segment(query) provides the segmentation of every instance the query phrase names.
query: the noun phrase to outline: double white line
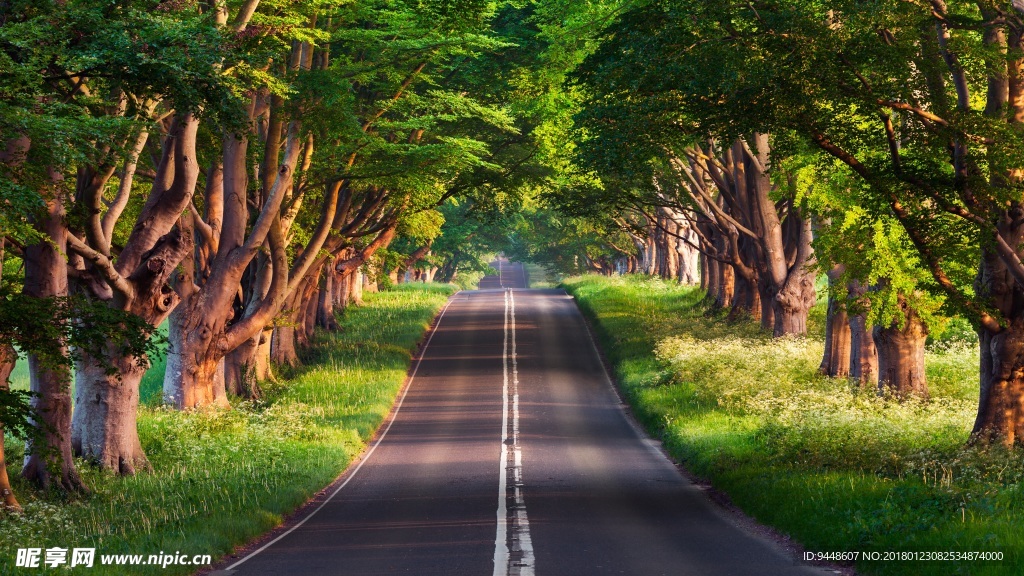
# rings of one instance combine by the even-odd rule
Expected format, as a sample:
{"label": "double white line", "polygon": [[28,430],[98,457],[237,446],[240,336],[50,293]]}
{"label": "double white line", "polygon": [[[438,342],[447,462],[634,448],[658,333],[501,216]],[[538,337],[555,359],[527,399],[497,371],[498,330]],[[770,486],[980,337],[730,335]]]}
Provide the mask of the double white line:
{"label": "double white line", "polygon": [[[514,295],[512,289],[505,289],[505,302],[503,362],[503,405],[501,454],[500,459],[497,522],[494,558],[494,576],[534,576],[534,557],[526,509],[522,491],[523,482],[522,471],[522,452],[519,440],[519,402]],[[509,349],[511,325],[511,355]],[[511,358],[511,380],[509,367]]]}

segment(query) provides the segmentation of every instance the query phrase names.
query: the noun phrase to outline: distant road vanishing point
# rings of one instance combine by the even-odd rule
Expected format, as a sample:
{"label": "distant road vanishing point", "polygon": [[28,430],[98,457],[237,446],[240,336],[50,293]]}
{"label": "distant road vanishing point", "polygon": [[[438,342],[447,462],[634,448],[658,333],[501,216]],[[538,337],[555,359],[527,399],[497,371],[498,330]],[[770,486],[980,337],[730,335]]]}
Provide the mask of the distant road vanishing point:
{"label": "distant road vanishing point", "polygon": [[477,291],[462,291],[451,298],[414,365],[401,403],[361,461],[266,542],[233,560],[214,574],[259,575],[577,575],[797,575],[829,573],[821,568],[801,565],[773,542],[745,530],[692,483],[630,422],[611,384],[583,319],[573,300],[559,289],[528,290],[522,265],[501,260],[494,264],[500,275],[485,277]]}

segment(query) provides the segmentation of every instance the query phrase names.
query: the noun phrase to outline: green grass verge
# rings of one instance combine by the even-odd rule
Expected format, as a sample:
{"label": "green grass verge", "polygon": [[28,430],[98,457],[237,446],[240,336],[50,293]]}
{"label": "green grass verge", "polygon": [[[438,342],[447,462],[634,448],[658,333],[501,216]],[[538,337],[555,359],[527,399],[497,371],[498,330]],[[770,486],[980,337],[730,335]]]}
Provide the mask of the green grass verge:
{"label": "green grass verge", "polygon": [[622,391],[640,421],[691,472],[708,480],[748,514],[801,542],[808,551],[1002,551],[1008,558],[1001,563],[967,562],[857,561],[859,573],[888,575],[1021,574],[1024,568],[1019,556],[1024,547],[1024,460],[1019,452],[965,448],[977,404],[977,344],[938,342],[925,355],[932,398],[929,402],[899,402],[856,387],[847,380],[822,377],[816,372],[822,353],[822,306],[812,311],[812,336],[772,340],[754,324],[707,317],[700,291],[648,278],[585,276],[562,282],[591,320]]}
{"label": "green grass verge", "polygon": [[[390,410],[404,380],[414,350],[431,321],[454,289],[446,285],[408,284],[391,291],[365,295],[366,305],[346,311],[339,332],[319,335],[307,358],[307,366],[292,379],[268,387],[268,401],[256,404],[247,403],[227,411],[181,413],[156,406],[142,406],[139,415],[139,432],[155,472],[122,479],[80,463],[80,468],[94,495],[65,503],[57,495],[33,492],[17,475],[23,447],[15,441],[8,444],[9,470],[26,514],[0,518],[0,574],[14,573],[16,549],[24,547],[95,547],[98,554],[157,554],[162,552],[220,556],[281,523],[284,517],[337,477],[366,444]],[[188,574],[188,567],[96,567],[80,571],[93,575],[116,574]],[[33,573],[52,571],[34,568]]]}

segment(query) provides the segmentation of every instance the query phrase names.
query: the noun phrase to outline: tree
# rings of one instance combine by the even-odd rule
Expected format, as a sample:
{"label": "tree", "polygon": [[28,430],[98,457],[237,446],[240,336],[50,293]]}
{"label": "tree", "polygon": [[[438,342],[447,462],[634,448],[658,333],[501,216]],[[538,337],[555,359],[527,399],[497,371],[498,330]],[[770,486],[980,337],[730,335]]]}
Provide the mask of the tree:
{"label": "tree", "polygon": [[966,314],[978,327],[982,349],[979,410],[973,433],[975,442],[1018,444],[1024,431],[1023,388],[1017,368],[1024,357],[1017,343],[1023,324],[1015,302],[1020,298],[1024,277],[1019,246],[1023,225],[1016,215],[1022,210],[1020,121],[1024,116],[1020,77],[1022,14],[1012,2],[944,3],[915,4],[895,1],[876,3],[870,12],[854,2],[795,2],[783,7],[767,3],[654,3],[636,11],[635,18],[660,19],[671,32],[673,45],[689,47],[676,57],[665,78],[692,78],[679,94],[686,114],[710,132],[735,134],[753,130],[791,130],[847,166],[867,185],[857,189],[859,202],[874,218],[889,217],[900,225],[931,277],[924,288],[946,298],[948,309]]}

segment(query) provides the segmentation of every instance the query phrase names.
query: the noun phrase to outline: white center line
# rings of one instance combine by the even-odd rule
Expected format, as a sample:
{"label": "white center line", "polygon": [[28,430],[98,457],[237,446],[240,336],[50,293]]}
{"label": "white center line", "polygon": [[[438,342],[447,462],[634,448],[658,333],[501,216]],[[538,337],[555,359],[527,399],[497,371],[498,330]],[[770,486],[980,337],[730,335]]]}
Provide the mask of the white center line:
{"label": "white center line", "polygon": [[[534,558],[527,514],[523,495],[522,452],[519,440],[519,397],[514,294],[510,288],[505,293],[504,343],[503,350],[503,398],[502,435],[499,480],[499,500],[497,514],[497,526],[494,559],[494,576],[534,576]],[[510,518],[508,504],[509,497],[508,482],[510,475],[512,480],[512,508],[514,515]],[[509,398],[511,394],[512,400],[512,435],[509,443]],[[511,388],[509,374],[509,329],[511,325]],[[512,447],[510,461],[510,443]]]}

